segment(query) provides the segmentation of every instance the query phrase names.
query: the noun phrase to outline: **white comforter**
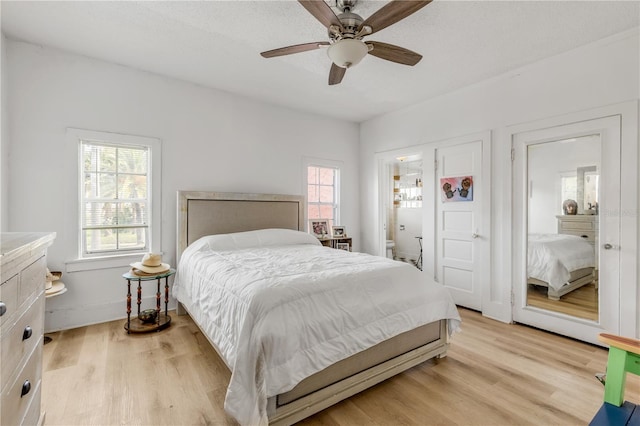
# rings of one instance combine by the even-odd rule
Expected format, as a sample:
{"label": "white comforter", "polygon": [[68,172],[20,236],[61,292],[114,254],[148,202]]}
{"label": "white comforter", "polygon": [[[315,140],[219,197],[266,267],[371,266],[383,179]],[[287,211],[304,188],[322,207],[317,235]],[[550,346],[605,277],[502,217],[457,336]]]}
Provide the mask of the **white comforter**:
{"label": "white comforter", "polygon": [[528,276],[546,282],[554,289],[559,290],[569,279],[571,272],[585,267],[595,267],[595,256],[594,247],[582,238],[577,236],[561,234],[529,234],[527,272]]}
{"label": "white comforter", "polygon": [[460,318],[447,290],[432,281],[413,266],[385,258],[322,247],[315,237],[298,231],[276,230],[263,230],[242,233],[203,237],[189,246],[182,255],[173,288],[173,295],[186,306],[193,318],[214,343],[232,371],[224,408],[242,424],[267,424],[266,398],[290,390],[303,379],[342,359],[410,329],[441,319],[449,319],[449,333],[459,327]]}

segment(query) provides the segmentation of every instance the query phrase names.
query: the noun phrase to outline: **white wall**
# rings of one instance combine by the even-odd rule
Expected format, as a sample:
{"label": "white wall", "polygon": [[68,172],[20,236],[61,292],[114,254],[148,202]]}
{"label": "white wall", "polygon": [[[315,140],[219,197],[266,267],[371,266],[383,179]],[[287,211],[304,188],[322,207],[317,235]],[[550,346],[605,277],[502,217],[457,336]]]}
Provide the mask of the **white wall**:
{"label": "white wall", "polygon": [[[295,194],[302,194],[302,157],[312,157],[343,161],[341,222],[355,235],[359,235],[358,174],[358,125],[260,103],[227,93],[156,75],[56,50],[10,40],[6,43],[8,64],[3,64],[3,76],[9,70],[8,107],[11,111],[10,146],[12,155],[9,167],[10,185],[8,189],[10,231],[56,231],[57,238],[49,251],[49,267],[65,271],[65,262],[76,258],[77,224],[67,219],[77,206],[76,166],[77,150],[64,138],[67,127],[154,137],[162,140],[162,241],[163,259],[175,266],[176,224],[176,190]],[[120,275],[129,269],[124,267],[83,272],[65,273],[62,280],[69,289],[66,294],[46,300],[46,331],[63,329],[125,317],[126,282]],[[355,238],[356,250],[360,242]],[[3,186],[3,199],[7,192]]]}
{"label": "white wall", "polygon": [[[375,253],[379,247],[377,207],[377,172],[376,153],[490,130],[492,134],[492,158],[491,183],[492,191],[491,280],[483,285],[483,311],[485,315],[506,321],[511,319],[510,293],[512,256],[511,251],[511,143],[507,135],[508,126],[622,102],[639,99],[639,31],[636,29],[584,47],[532,64],[498,77],[459,90],[408,108],[366,122],[361,125],[360,145],[361,211],[375,213],[362,215],[362,242],[364,251]],[[638,191],[638,182],[632,182],[633,190]]]}

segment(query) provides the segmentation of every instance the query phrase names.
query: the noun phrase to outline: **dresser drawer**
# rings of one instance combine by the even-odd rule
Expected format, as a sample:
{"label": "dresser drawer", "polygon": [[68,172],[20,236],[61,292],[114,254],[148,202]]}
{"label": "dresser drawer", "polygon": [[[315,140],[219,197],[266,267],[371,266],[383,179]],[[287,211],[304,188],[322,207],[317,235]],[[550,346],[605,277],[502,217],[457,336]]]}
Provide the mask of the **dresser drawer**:
{"label": "dresser drawer", "polygon": [[20,274],[19,297],[19,304],[30,298],[35,293],[39,293],[45,289],[46,283],[46,258],[43,256],[25,268]]}
{"label": "dresser drawer", "polygon": [[13,325],[7,324],[6,330],[2,329],[2,335],[0,339],[0,354],[2,361],[0,368],[0,383],[7,384],[10,377],[20,366],[20,365],[33,350],[36,345],[40,344],[43,335],[44,315],[44,297],[39,297],[24,313]]}
{"label": "dresser drawer", "polygon": [[[27,412],[30,406],[32,410],[36,409],[31,403],[40,398],[41,367],[42,357],[42,345],[36,345],[23,370],[13,377],[15,378],[2,392],[0,404],[0,424],[5,425],[14,425],[21,424],[25,415],[35,415]],[[22,396],[23,390],[28,381],[30,390]],[[40,412],[39,404],[36,411]]]}
{"label": "dresser drawer", "polygon": [[574,221],[562,220],[560,223],[560,227],[561,231],[578,231],[582,230],[587,231],[595,231],[595,225],[593,221]]}
{"label": "dresser drawer", "polygon": [[19,305],[18,300],[18,286],[19,276],[15,275],[0,285],[0,300],[4,305],[4,314],[0,318],[0,326],[4,325],[11,318],[16,314]]}
{"label": "dresser drawer", "polygon": [[579,236],[580,237],[591,243],[595,243],[595,232],[591,231],[585,231],[573,230],[571,231],[566,231],[562,232],[562,234]]}
{"label": "dresser drawer", "polygon": [[42,385],[42,381],[40,381],[37,388],[36,388],[32,397],[29,407],[27,407],[25,416],[22,420],[21,424],[26,426],[27,425],[39,425],[40,426],[44,424],[44,414],[41,410],[41,397],[42,393],[41,389]]}

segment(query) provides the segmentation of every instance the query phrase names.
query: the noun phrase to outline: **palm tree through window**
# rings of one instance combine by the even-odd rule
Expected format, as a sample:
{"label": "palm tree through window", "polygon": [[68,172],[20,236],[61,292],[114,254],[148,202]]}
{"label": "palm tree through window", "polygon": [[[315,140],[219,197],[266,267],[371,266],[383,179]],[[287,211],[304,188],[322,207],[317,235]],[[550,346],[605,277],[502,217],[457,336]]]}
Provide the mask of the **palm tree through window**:
{"label": "palm tree through window", "polygon": [[92,255],[117,252],[147,251],[149,247],[149,218],[150,212],[149,195],[150,191],[149,184],[149,148],[145,146],[112,145],[93,141],[81,141],[82,167],[81,212],[82,249],[84,255]]}

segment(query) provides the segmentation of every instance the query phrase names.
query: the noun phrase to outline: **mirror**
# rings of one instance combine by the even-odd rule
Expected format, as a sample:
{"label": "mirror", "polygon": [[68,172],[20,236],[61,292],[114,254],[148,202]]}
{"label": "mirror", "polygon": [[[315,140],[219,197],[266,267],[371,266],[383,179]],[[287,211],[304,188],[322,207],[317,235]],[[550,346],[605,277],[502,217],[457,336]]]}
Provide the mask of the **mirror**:
{"label": "mirror", "polygon": [[527,147],[527,239],[527,305],[598,322],[598,247],[597,243],[599,226],[598,201],[601,142],[598,134],[533,144]]}

